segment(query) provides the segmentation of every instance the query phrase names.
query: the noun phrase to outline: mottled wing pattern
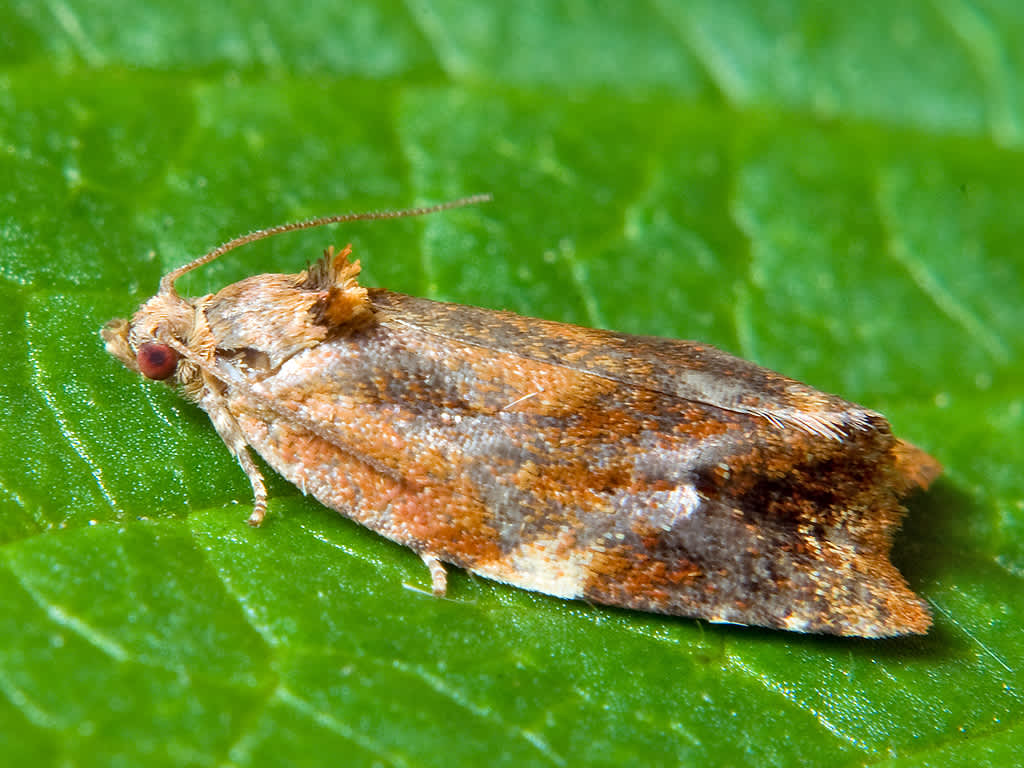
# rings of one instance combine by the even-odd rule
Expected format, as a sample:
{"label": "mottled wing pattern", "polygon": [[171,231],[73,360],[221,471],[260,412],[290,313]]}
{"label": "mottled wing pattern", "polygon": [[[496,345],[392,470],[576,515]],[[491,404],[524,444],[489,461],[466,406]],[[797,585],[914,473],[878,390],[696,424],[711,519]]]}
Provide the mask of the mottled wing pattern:
{"label": "mottled wing pattern", "polygon": [[239,349],[224,350],[220,359],[228,406],[251,444],[277,471],[319,500],[395,541],[496,580],[555,595],[659,612],[793,629],[871,636],[925,631],[928,613],[887,559],[892,535],[902,513],[899,502],[927,457],[892,437],[885,418],[704,345],[586,329],[371,290],[376,322],[318,343],[277,364]]}

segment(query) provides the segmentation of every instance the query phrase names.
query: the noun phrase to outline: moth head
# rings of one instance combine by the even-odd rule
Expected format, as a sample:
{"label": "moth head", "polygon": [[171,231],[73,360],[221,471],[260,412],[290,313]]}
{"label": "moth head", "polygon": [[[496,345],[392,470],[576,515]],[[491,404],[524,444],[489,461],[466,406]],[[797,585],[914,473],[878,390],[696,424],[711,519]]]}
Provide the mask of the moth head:
{"label": "moth head", "polygon": [[130,321],[122,318],[113,319],[102,328],[101,335],[107,351],[130,369],[152,380],[167,380],[179,373],[179,364],[183,358],[178,349],[187,348],[192,336],[195,314],[193,306],[187,301],[174,294],[161,292],[142,305]]}
{"label": "moth head", "polygon": [[[186,392],[198,385],[200,370],[212,372],[213,341],[208,327],[201,321],[197,329],[197,310],[207,298],[188,300],[178,297],[174,284],[181,276],[245,244],[283,233],[343,222],[399,218],[422,215],[490,200],[490,195],[478,195],[432,206],[403,210],[345,214],[283,224],[237,237],[163,276],[158,293],[141,307],[130,321],[118,318],[110,321],[100,331],[108,352],[120,360],[126,367],[154,380],[173,379],[186,387]],[[365,291],[354,282],[359,270],[358,263],[348,264],[346,251],[336,259],[329,257],[330,265],[303,278],[315,282],[329,278],[333,280],[322,306],[316,306],[322,320],[336,325],[354,320],[365,302]]]}

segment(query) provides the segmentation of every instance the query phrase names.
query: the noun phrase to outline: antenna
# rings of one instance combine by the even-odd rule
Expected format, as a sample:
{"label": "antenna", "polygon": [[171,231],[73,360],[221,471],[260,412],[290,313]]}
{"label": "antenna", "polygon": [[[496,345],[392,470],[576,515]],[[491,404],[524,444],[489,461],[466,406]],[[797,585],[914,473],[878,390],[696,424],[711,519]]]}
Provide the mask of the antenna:
{"label": "antenna", "polygon": [[392,219],[425,215],[493,200],[491,194],[480,194],[430,206],[399,210],[376,211],[333,215],[295,222],[287,223],[256,231],[234,238],[202,256],[164,275],[160,282],[160,293],[175,293],[174,285],[177,279],[190,271],[208,263],[238,247],[279,234],[323,226],[327,224],[369,220]]}

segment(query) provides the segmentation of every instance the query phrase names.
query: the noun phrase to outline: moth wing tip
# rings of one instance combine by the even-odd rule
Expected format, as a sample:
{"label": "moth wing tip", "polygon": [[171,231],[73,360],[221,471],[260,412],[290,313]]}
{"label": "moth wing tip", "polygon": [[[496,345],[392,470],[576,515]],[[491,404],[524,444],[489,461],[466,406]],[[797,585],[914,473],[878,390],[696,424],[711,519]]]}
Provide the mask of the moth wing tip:
{"label": "moth wing tip", "polygon": [[868,637],[887,638],[909,636],[921,636],[927,634],[933,623],[931,612],[923,600],[914,596],[913,599],[902,600],[895,612],[885,621],[876,626],[871,634],[864,634]]}
{"label": "moth wing tip", "polygon": [[908,490],[916,486],[922,489],[927,489],[943,472],[943,465],[928,453],[909,442],[904,440],[898,440],[893,449],[893,456],[897,470],[904,479]]}

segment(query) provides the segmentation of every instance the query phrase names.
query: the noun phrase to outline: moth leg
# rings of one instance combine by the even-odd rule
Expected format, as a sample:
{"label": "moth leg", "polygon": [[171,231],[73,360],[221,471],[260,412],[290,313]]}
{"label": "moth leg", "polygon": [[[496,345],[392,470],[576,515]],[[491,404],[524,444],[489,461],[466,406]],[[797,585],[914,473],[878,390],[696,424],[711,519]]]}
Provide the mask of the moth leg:
{"label": "moth leg", "polygon": [[259,527],[266,515],[267,503],[267,492],[262,474],[250,455],[244,435],[234,418],[218,396],[212,395],[203,398],[200,404],[209,415],[216,430],[247,476],[253,491],[254,503],[253,511],[246,522],[253,527]]}
{"label": "moth leg", "polygon": [[424,553],[420,553],[421,558],[430,571],[432,582],[432,591],[434,596],[441,597],[445,596],[447,588],[447,576],[445,568],[442,562],[434,556]]}
{"label": "moth leg", "polygon": [[265,518],[267,506],[267,493],[262,475],[252,458],[246,446],[243,446],[236,456],[252,487],[254,498],[254,505],[253,510],[246,522],[252,527],[259,527]]}

